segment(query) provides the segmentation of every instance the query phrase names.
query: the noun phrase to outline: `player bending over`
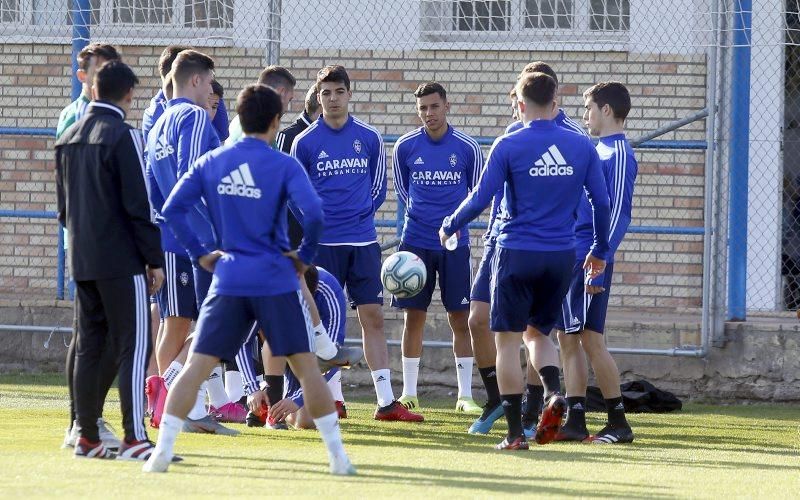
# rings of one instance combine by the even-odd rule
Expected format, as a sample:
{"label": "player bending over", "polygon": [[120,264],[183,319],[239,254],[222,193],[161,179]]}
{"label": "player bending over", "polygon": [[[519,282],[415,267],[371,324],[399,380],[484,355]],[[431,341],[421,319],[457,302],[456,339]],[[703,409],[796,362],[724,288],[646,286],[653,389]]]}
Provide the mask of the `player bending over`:
{"label": "player bending over", "polygon": [[[597,151],[601,159],[611,204],[611,213],[608,260],[604,273],[587,281],[579,261],[574,264],[570,287],[563,304],[562,314],[557,323],[558,335],[564,367],[569,409],[567,419],[556,440],[581,441],[589,437],[585,419],[586,391],[588,372],[583,352],[588,356],[605,400],[608,416],[607,425],[590,440],[594,443],[631,443],[634,437],[626,418],[620,390],[619,371],[604,342],[603,335],[613,270],[614,254],[624,237],[631,220],[632,199],[638,167],[633,151],[624,134],[624,122],[631,108],[630,96],[625,86],[618,82],[604,82],[591,87],[584,93],[585,109],[584,119],[591,134],[599,137]],[[578,256],[585,252],[592,244],[592,217],[591,206],[584,196],[577,213],[576,234]]]}
{"label": "player bending over", "polygon": [[456,247],[447,249],[439,242],[438,231],[444,217],[452,213],[476,184],[483,165],[483,159],[480,147],[474,139],[448,124],[447,116],[450,106],[444,86],[435,82],[420,84],[415,92],[417,113],[423,126],[402,136],[396,143],[393,154],[393,169],[395,192],[405,206],[405,217],[399,250],[415,253],[425,263],[427,274],[426,285],[420,293],[410,298],[392,298],[392,305],[404,310],[404,328],[402,341],[403,393],[399,401],[408,408],[419,408],[417,384],[427,310],[431,302],[438,273],[441,296],[453,335],[453,343],[458,385],[457,411],[479,413],[482,409],[473,401],[471,388],[473,361],[468,325],[471,261],[468,229],[461,228]]}
{"label": "player bending over", "polygon": [[[574,214],[585,188],[594,207],[594,243],[583,264],[590,276],[602,273],[607,247],[609,204],[599,158],[590,139],[560,128],[553,119],[557,105],[555,80],[542,73],[531,73],[523,76],[517,84],[518,106],[526,125],[516,132],[499,138],[491,149],[485,170],[478,186],[451,217],[445,219],[439,235],[442,243],[460,228],[478,216],[501,187],[505,189],[500,214],[496,254],[492,262],[492,281],[490,315],[490,329],[496,333],[498,385],[503,408],[508,424],[508,434],[496,449],[529,449],[522,427],[521,411],[524,380],[519,363],[519,347],[527,327],[533,325],[535,335],[547,335],[556,321],[562,296],[567,290],[575,257]],[[546,403],[536,437],[537,442],[544,443],[554,437],[566,403],[544,375]],[[542,375],[548,374],[537,366]]]}
{"label": "player bending over", "polygon": [[[306,394],[308,410],[328,449],[332,474],[355,474],[343,447],[334,401],[318,369],[313,350],[313,334],[307,309],[300,290],[298,274],[304,272],[314,256],[323,221],[321,203],[304,172],[295,160],[270,148],[279,127],[282,108],[279,95],[267,86],[253,85],[245,88],[238,97],[237,111],[245,138],[203,156],[180,181],[166,203],[163,214],[178,239],[189,249],[192,259],[214,275],[208,298],[202,305],[197,327],[197,334],[187,363],[169,394],[155,452],[144,466],[145,471],[166,471],[173,453],[174,444],[197,389],[219,360],[232,360],[246,339],[251,322],[258,321],[272,352],[286,357]],[[222,245],[212,252],[203,247],[187,221],[187,215],[201,199],[205,201],[215,231]],[[302,211],[305,238],[299,249],[284,256],[287,240],[285,214],[287,200]]]}

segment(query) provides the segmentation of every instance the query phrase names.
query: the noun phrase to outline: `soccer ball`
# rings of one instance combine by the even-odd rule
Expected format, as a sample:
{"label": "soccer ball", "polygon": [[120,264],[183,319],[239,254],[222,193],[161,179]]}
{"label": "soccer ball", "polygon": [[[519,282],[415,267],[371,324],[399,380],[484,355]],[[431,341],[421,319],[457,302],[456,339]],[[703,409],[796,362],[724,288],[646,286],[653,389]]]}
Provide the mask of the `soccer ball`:
{"label": "soccer ball", "polygon": [[409,298],[418,294],[423,288],[426,282],[427,274],[425,265],[421,259],[413,253],[405,251],[399,251],[388,257],[384,262],[381,271],[381,279],[384,286],[391,294],[398,298]]}

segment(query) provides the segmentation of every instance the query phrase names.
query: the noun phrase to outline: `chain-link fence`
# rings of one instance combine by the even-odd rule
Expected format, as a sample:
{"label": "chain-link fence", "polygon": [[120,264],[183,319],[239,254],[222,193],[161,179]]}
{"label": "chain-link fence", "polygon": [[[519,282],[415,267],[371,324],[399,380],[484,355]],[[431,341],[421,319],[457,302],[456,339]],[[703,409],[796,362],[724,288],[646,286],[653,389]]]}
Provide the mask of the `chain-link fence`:
{"label": "chain-link fence", "polygon": [[[486,146],[511,122],[508,95],[517,74],[530,60],[549,62],[558,73],[562,107],[568,116],[582,123],[584,90],[600,80],[619,80],[629,88],[634,105],[626,125],[628,138],[650,138],[635,148],[639,167],[630,233],[618,251],[611,304],[615,312],[633,311],[696,317],[728,311],[796,309],[800,299],[800,168],[794,162],[800,119],[796,40],[799,21],[796,0],[780,6],[773,0],[756,0],[751,12],[749,2],[624,0],[338,0],[202,0],[0,0],[0,150],[2,154],[0,255],[5,265],[0,271],[0,292],[6,296],[54,296],[59,283],[57,232],[52,222],[15,217],[22,211],[52,212],[55,200],[51,158],[52,139],[45,137],[55,126],[59,112],[70,100],[73,48],[89,40],[114,43],[142,80],[130,119],[138,125],[143,110],[160,85],[155,64],[164,44],[190,44],[214,56],[229,109],[239,88],[254,81],[264,64],[281,63],[298,77],[298,97],[312,84],[318,68],[333,62],[346,66],[353,81],[352,112],[384,133],[388,144],[418,124],[412,92],[421,81],[436,80],[446,87],[451,104],[450,123]],[[390,174],[389,197],[377,217],[383,242],[394,238],[397,214]],[[480,230],[473,230],[472,244],[475,260],[481,252]],[[302,108],[297,98],[287,120]],[[699,345],[699,336],[680,343]],[[743,117],[750,120],[742,136]]]}

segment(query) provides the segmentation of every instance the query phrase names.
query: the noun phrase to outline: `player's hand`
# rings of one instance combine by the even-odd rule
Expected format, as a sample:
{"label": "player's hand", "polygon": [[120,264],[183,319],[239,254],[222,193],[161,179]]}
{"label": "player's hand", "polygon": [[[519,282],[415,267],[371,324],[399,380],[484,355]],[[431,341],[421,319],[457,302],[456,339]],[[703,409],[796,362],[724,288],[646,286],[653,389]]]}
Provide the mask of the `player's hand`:
{"label": "player's hand", "polygon": [[607,261],[597,258],[590,253],[586,256],[583,268],[586,274],[587,279],[591,279],[595,278],[604,272]]}
{"label": "player's hand", "polygon": [[291,250],[293,251],[284,252],[283,255],[291,259],[298,275],[298,276],[302,278],[309,266],[304,263],[300,258],[296,250]]}
{"label": "player's hand", "polygon": [[587,294],[592,295],[601,293],[606,290],[604,289],[606,288],[600,286],[594,285],[588,285],[588,283],[585,287],[585,290]]}
{"label": "player's hand", "polygon": [[261,390],[257,390],[257,391],[247,397],[247,405],[249,410],[258,416],[260,414],[262,406],[264,407],[268,406],[268,401],[267,396],[265,392]]}
{"label": "player's hand", "polygon": [[210,273],[213,273],[215,268],[216,263],[225,253],[219,250],[216,250],[208,254],[201,256],[198,260],[198,264],[204,269]]}
{"label": "player's hand", "polygon": [[165,280],[165,276],[163,270],[160,268],[152,268],[152,269],[148,267],[146,271],[149,291],[149,295],[153,295],[159,290],[160,290]]}
{"label": "player's hand", "polygon": [[[446,244],[447,240],[453,235],[447,235],[442,227],[439,231],[440,242],[443,248],[446,248]],[[458,230],[455,234],[458,239],[460,235]]]}
{"label": "player's hand", "polygon": [[288,398],[285,398],[269,408],[269,416],[278,422],[284,421],[287,416],[299,410],[298,406],[294,402],[294,401]]}

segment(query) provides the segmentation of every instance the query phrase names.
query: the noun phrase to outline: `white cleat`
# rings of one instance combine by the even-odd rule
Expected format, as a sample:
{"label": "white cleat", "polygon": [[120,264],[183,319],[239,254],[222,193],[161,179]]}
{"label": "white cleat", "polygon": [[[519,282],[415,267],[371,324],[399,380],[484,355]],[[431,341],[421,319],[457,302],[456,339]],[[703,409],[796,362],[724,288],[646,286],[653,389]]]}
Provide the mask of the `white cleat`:
{"label": "white cleat", "polygon": [[330,473],[333,475],[344,475],[342,476],[356,475],[356,469],[351,463],[347,455],[336,456],[332,458],[330,464]]}
{"label": "white cleat", "polygon": [[143,465],[142,470],[144,472],[160,472],[162,473],[167,472],[169,466],[172,461],[172,457],[168,456],[167,454],[154,452]]}
{"label": "white cleat", "polygon": [[65,433],[65,437],[61,447],[63,449],[70,448],[74,448],[78,440],[79,436],[79,430],[78,426],[77,421],[74,421],[71,428],[66,429]]}

